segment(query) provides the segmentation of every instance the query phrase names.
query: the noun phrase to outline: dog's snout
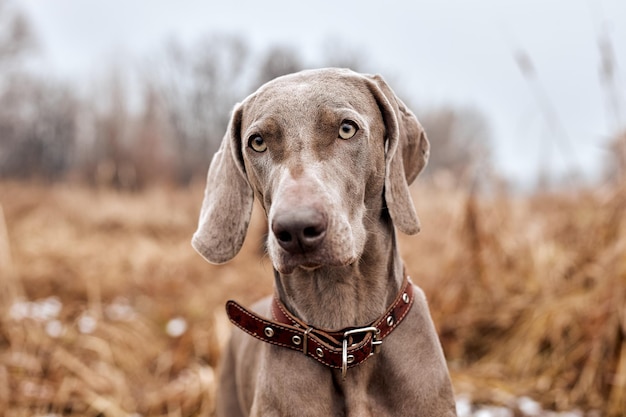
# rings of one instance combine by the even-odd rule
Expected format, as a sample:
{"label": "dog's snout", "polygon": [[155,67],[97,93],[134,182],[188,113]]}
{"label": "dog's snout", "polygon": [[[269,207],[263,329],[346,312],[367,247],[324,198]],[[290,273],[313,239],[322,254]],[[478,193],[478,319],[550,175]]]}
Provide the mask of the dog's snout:
{"label": "dog's snout", "polygon": [[306,208],[302,209],[296,209],[278,214],[274,217],[272,224],[272,231],[275,236],[278,243],[284,250],[290,253],[304,253],[312,251],[319,247],[326,235],[327,225],[326,216],[318,210],[311,208]]}

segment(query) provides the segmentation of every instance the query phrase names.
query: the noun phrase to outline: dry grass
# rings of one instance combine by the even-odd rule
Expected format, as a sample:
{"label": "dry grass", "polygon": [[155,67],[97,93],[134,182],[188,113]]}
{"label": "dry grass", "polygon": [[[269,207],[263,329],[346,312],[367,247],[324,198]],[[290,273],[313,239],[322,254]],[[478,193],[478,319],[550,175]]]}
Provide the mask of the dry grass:
{"label": "dry grass", "polygon": [[[155,189],[138,195],[63,186],[47,187],[17,183],[0,183],[0,408],[8,416],[56,415],[107,416],[208,416],[214,402],[215,377],[213,372],[228,326],[222,314],[224,300],[234,297],[245,303],[271,292],[271,266],[261,251],[264,223],[257,213],[242,253],[231,263],[218,267],[205,263],[189,246],[202,196],[200,185],[185,189]],[[549,409],[596,409],[609,416],[620,416],[626,408],[626,245],[626,191],[617,188],[527,197],[474,197],[462,191],[432,186],[416,187],[415,197],[424,229],[417,237],[401,237],[402,252],[413,278],[425,291],[449,361],[456,390],[477,402],[511,404],[519,395],[530,395]]]}

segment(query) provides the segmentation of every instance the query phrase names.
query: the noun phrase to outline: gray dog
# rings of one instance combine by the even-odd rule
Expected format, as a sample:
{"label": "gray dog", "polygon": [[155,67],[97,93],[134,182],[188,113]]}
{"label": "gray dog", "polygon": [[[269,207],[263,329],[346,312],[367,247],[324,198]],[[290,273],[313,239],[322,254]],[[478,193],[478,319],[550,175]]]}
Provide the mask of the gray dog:
{"label": "gray dog", "polygon": [[394,227],[407,234],[416,234],[420,227],[408,188],[426,164],[430,146],[419,122],[379,76],[370,76],[339,69],[321,69],[284,76],[267,83],[235,107],[227,133],[210,166],[199,225],[192,242],[195,249],[211,263],[224,263],[236,255],[243,244],[256,195],[267,216],[270,231],[266,246],[275,271],[275,296],[264,299],[248,310],[234,302],[227,303],[228,316],[239,327],[232,336],[221,366],[217,415],[222,416],[360,416],[455,416],[455,405],[445,360],[422,292],[407,276],[398,252]]}

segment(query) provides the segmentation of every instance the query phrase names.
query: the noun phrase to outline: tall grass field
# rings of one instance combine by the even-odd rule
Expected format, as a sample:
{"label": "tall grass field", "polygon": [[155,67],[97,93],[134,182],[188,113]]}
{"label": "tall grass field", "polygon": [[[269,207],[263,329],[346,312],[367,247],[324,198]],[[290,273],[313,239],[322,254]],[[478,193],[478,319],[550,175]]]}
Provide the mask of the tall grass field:
{"label": "tall grass field", "polygon": [[[233,261],[220,267],[208,264],[190,247],[203,193],[202,183],[186,188],[155,188],[133,194],[64,184],[51,186],[3,181],[0,185],[0,416],[211,416],[215,400],[216,366],[231,328],[224,316],[224,302],[231,297],[247,305],[272,291],[272,266],[262,246],[266,227],[260,210],[256,210],[243,250]],[[512,410],[510,416],[543,415],[574,410],[581,416],[626,416],[626,187],[611,186],[556,193],[475,195],[451,186],[428,184],[412,189],[423,229],[416,237],[400,236],[401,251],[411,277],[425,292],[448,362],[456,394],[474,408],[496,406]],[[533,402],[535,411],[525,411],[521,397]]]}

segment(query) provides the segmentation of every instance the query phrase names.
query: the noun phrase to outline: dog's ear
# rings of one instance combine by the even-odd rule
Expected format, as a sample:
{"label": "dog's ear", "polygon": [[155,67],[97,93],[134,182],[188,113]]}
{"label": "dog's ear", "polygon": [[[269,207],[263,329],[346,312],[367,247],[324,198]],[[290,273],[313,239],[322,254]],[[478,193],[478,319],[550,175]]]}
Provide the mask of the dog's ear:
{"label": "dog's ear", "polygon": [[208,172],[206,187],[199,220],[198,228],[192,239],[192,247],[209,262],[218,264],[226,262],[233,258],[240,250],[246,234],[251,215],[253,204],[253,192],[246,175],[242,159],[240,134],[241,130],[242,106],[238,105],[234,110],[226,133],[219,149],[214,155]]}
{"label": "dog's ear", "polygon": [[407,234],[417,234],[420,229],[420,223],[410,195],[409,186],[427,164],[430,146],[424,131],[422,127],[415,116],[394,93],[381,76],[369,76],[370,88],[376,99],[381,110],[385,124],[387,140],[386,149],[386,169],[384,197],[393,222],[400,231]]}

